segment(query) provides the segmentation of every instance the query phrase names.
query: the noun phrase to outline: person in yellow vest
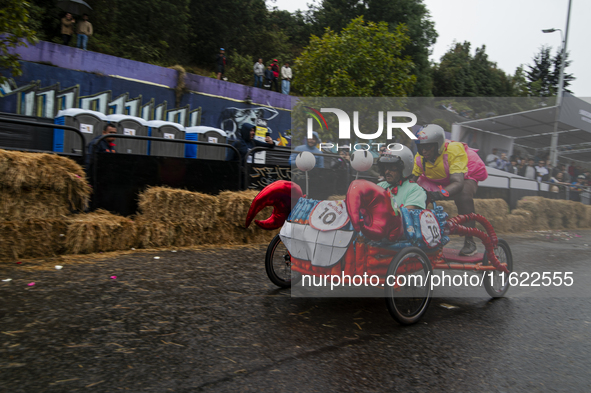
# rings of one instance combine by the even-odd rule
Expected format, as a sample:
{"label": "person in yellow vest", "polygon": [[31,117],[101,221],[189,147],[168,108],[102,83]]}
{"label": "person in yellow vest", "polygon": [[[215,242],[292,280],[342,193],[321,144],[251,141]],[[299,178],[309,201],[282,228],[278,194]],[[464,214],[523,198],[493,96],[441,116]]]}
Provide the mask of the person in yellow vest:
{"label": "person in yellow vest", "polygon": [[[443,128],[435,124],[430,124],[418,131],[416,143],[418,152],[415,157],[413,176],[417,183],[426,190],[431,201],[448,200],[454,200],[459,214],[463,215],[475,212],[474,197],[478,187],[478,182],[486,179],[488,175],[484,163],[473,149],[462,143],[446,140]],[[464,246],[460,251],[460,255],[468,256],[476,254],[477,248],[472,236],[466,236]],[[475,221],[464,224],[469,227],[475,227]]]}
{"label": "person in yellow vest", "polygon": [[87,45],[88,39],[93,33],[93,29],[92,25],[88,20],[88,15],[84,13],[83,17],[83,21],[77,25],[77,48],[82,48],[83,50],[87,50]]}

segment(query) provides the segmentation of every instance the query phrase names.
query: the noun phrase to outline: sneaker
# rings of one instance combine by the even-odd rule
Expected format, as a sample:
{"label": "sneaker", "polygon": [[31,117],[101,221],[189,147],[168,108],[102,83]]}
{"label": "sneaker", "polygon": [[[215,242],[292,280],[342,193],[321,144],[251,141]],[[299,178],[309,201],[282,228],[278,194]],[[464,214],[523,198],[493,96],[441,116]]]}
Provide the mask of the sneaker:
{"label": "sneaker", "polygon": [[464,256],[471,256],[473,255],[477,252],[477,248],[475,242],[471,239],[466,238],[465,241],[463,248],[460,250],[459,255]]}

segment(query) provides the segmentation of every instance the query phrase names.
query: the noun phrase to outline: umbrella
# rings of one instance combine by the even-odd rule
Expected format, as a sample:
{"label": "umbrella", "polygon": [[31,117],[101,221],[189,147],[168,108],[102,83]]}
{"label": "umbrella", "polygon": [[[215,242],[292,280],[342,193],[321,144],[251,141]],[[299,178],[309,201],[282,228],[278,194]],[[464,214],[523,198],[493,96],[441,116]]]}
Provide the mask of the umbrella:
{"label": "umbrella", "polygon": [[81,0],[61,0],[57,2],[57,7],[67,12],[78,15],[88,14],[93,10],[85,1]]}

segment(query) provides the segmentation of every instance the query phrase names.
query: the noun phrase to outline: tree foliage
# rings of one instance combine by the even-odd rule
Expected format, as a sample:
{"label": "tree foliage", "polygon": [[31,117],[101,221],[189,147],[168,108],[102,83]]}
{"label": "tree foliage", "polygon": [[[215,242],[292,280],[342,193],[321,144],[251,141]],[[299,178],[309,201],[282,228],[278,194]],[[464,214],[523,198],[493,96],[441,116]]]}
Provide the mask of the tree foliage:
{"label": "tree foliage", "polygon": [[299,71],[293,85],[305,96],[354,97],[407,96],[412,90],[417,78],[412,74],[413,62],[407,57],[403,57],[402,52],[410,40],[403,25],[399,25],[394,32],[390,32],[386,23],[364,22],[362,16],[353,20],[340,34],[328,29],[321,38],[313,35],[309,43],[293,66]]}
{"label": "tree foliage", "polygon": [[436,97],[475,97],[479,96],[490,97],[507,97],[513,95],[513,85],[512,78],[499,69],[496,64],[488,59],[485,46],[476,49],[475,54],[471,54],[469,41],[462,43],[455,43],[442,57],[440,63],[433,66],[433,77],[434,83],[433,92]]}
{"label": "tree foliage", "polygon": [[312,10],[313,31],[318,35],[326,28],[339,32],[353,19],[363,15],[365,21],[386,22],[393,33],[400,23],[405,25],[407,35],[410,37],[410,42],[405,46],[402,56],[409,56],[415,65],[414,72],[417,78],[412,94],[414,96],[431,96],[432,84],[429,59],[429,48],[435,43],[437,36],[434,24],[430,19],[430,15],[422,0],[323,0],[319,6]]}
{"label": "tree foliage", "polygon": [[[554,57],[551,54],[551,47],[542,46],[537,54],[533,57],[533,65],[528,65],[529,70],[526,72],[528,93],[532,96],[543,97],[548,97],[555,96],[558,90],[560,70],[562,59],[562,54],[560,50]],[[567,88],[571,81],[575,79],[572,74],[564,73],[564,91],[573,93]],[[566,58],[565,69],[570,65],[567,52]]]}
{"label": "tree foliage", "polygon": [[[27,42],[31,43],[35,43],[37,39],[35,32],[32,27],[32,22],[29,14],[31,6],[28,1],[20,0],[4,0],[0,12],[0,69],[5,69],[9,71],[14,75],[21,75],[20,65],[18,64],[19,55],[9,53],[9,50],[18,46],[27,45]],[[0,74],[0,84],[6,81],[7,76]]]}

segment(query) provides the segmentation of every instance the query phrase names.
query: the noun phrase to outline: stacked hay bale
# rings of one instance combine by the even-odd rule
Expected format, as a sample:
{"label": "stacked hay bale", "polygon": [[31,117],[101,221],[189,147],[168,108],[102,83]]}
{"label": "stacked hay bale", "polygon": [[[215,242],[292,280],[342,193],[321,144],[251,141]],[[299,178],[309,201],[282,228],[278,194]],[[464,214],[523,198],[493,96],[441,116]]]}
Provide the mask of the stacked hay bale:
{"label": "stacked hay bale", "polygon": [[214,228],[219,210],[219,202],[217,197],[200,193],[165,187],[151,187],[140,195],[138,204],[141,214],[137,216],[136,221],[139,246],[144,248],[174,246],[190,246],[208,243],[213,235],[212,230]]}
{"label": "stacked hay bale", "polygon": [[65,253],[70,254],[78,254],[122,250],[128,250],[136,245],[136,225],[131,219],[110,213],[104,210],[100,209],[92,213],[75,215],[67,218],[67,232],[65,240]]}
{"label": "stacked hay bale", "polygon": [[591,227],[591,205],[586,205],[585,208],[585,212],[586,214],[581,215],[578,224],[580,228],[587,228]]}
{"label": "stacked hay bale", "polygon": [[533,213],[527,210],[521,209],[514,209],[507,217],[509,224],[509,232],[521,232],[532,229],[532,225],[534,218]]}
{"label": "stacked hay bale", "polygon": [[31,257],[54,255],[62,251],[65,239],[66,225],[65,216],[71,212],[83,210],[87,207],[91,190],[85,179],[85,173],[79,165],[70,159],[54,155],[0,150],[0,257],[10,258]]}
{"label": "stacked hay bale", "polygon": [[534,196],[530,197],[526,197],[518,201],[517,208],[521,210],[525,210],[531,213],[530,218],[531,216],[530,228],[528,229],[535,230],[545,230],[549,229],[549,225],[547,212],[550,210],[549,203],[551,200],[541,197]]}
{"label": "stacked hay bale", "polygon": [[[254,222],[246,229],[245,224],[247,214],[253,200],[259,192],[251,189],[246,191],[236,192],[225,191],[219,194],[220,212],[218,219],[216,228],[218,237],[217,241],[230,244],[237,243],[269,243],[279,230],[270,231],[259,228]],[[258,213],[255,219],[262,220],[269,218],[273,210],[273,207],[267,207]]]}
{"label": "stacked hay bale", "polygon": [[[507,232],[509,229],[509,221],[507,217],[508,216],[509,208],[506,202],[502,199],[474,199],[475,207],[475,212],[487,218],[497,232]],[[437,204],[442,206],[448,214],[450,218],[459,215],[454,201],[438,201]],[[479,229],[483,229],[480,224],[476,224]]]}

